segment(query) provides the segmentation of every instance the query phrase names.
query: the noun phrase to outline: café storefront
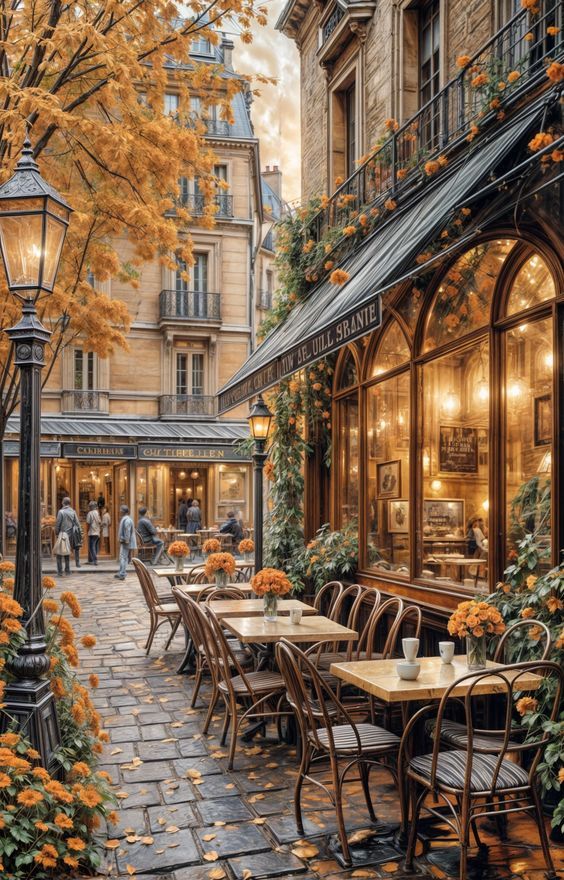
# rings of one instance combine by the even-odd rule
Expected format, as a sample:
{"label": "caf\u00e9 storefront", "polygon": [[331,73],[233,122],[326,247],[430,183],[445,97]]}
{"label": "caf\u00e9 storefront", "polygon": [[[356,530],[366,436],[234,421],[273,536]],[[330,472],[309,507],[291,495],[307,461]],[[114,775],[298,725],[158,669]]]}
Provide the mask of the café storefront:
{"label": "caf\u00e9 storefront", "polygon": [[[100,543],[102,555],[116,556],[116,531],[120,505],[126,504],[135,515],[139,507],[146,506],[155,523],[161,526],[177,525],[178,507],[182,498],[197,499],[202,511],[202,527],[223,522],[231,509],[238,511],[247,526],[252,520],[251,466],[247,455],[236,444],[247,435],[247,425],[213,426],[213,437],[206,442],[203,437],[191,442],[170,442],[171,426],[157,425],[165,431],[165,440],[135,435],[152,430],[146,423],[127,424],[122,422],[119,429],[131,432],[128,442],[118,442],[110,435],[106,442],[83,440],[66,440],[60,434],[57,440],[43,440],[41,444],[41,487],[42,523],[44,527],[51,526],[64,496],[69,496],[84,525],[90,501],[102,501],[110,517],[109,541]],[[6,517],[10,514],[17,520],[18,440],[10,438],[4,442],[4,502]],[[44,419],[43,427],[63,430],[62,419]],[[107,422],[99,428],[108,431],[113,427]],[[77,431],[77,422],[66,428]],[[12,549],[7,535],[7,552]],[[190,432],[184,424],[185,435]]]}

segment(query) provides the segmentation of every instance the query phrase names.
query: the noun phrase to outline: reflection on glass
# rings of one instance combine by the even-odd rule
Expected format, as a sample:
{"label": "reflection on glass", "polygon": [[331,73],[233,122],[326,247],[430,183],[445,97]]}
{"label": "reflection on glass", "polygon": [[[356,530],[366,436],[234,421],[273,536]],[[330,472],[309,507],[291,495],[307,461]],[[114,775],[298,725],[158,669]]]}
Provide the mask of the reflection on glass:
{"label": "reflection on glass", "polygon": [[436,360],[422,367],[423,393],[423,449],[422,460],[423,482],[422,515],[423,537],[418,552],[418,573],[427,579],[461,585],[473,590],[487,589],[488,521],[489,499],[488,470],[489,398],[489,344],[485,341]]}
{"label": "reflection on glass", "polygon": [[552,446],[553,407],[552,402],[553,349],[552,343],[552,318],[522,325],[506,333],[506,474],[507,560],[511,561],[519,542],[526,533],[533,533],[546,553],[546,565],[550,562]]}
{"label": "reflection on glass", "polygon": [[551,274],[545,262],[538,254],[534,254],[524,264],[517,274],[508,300],[507,309],[508,315],[512,315],[555,297],[555,285]]}
{"label": "reflection on glass", "polygon": [[515,240],[499,240],[479,245],[462,256],[447,273],[438,289],[428,321],[424,350],[429,351],[486,325],[489,321],[491,302],[496,281],[505,259],[515,244]]}
{"label": "reflection on glass", "polygon": [[379,345],[372,369],[372,376],[377,376],[386,372],[408,361],[410,357],[410,350],[404,335],[396,321],[392,321],[388,326]]}
{"label": "reflection on glass", "polygon": [[369,567],[377,571],[393,571],[396,575],[408,577],[409,573],[409,434],[410,417],[409,373],[405,372],[396,377],[381,381],[368,389],[367,407],[368,453],[367,560]]}
{"label": "reflection on glass", "polygon": [[344,361],[341,367],[339,382],[339,387],[342,389],[350,387],[358,382],[358,376],[355,359],[350,350],[347,350]]}
{"label": "reflection on glass", "polygon": [[338,401],[339,435],[339,451],[340,521],[342,527],[358,517],[359,481],[359,412],[357,395]]}

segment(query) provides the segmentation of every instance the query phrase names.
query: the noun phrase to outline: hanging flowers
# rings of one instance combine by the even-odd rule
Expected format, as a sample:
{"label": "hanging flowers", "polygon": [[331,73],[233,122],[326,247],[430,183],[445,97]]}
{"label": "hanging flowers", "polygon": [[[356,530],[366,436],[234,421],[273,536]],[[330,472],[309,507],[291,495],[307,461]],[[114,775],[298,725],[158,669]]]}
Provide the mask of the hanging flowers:
{"label": "hanging flowers", "polygon": [[546,71],[546,75],[552,82],[557,83],[564,81],[564,64],[555,61],[550,64]]}
{"label": "hanging flowers", "polygon": [[331,274],[329,279],[331,283],[335,285],[340,286],[344,285],[350,278],[349,273],[344,270],[340,269],[335,269]]}

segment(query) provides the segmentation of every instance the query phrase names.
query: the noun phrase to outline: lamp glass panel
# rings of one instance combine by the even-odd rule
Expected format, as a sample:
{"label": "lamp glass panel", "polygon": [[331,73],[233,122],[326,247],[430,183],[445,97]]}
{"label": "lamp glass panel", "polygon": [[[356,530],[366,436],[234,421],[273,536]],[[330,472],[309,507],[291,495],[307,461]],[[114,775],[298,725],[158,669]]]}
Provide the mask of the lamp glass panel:
{"label": "lamp glass panel", "polygon": [[51,217],[47,217],[45,244],[45,255],[42,286],[52,290],[55,279],[66,232],[66,226],[60,222]]}
{"label": "lamp glass panel", "polygon": [[40,266],[42,233],[42,215],[5,216],[0,213],[0,241],[9,287],[28,287],[32,289],[38,287]]}
{"label": "lamp glass panel", "polygon": [[267,439],[271,420],[271,416],[253,415],[250,420],[252,436],[256,439]]}

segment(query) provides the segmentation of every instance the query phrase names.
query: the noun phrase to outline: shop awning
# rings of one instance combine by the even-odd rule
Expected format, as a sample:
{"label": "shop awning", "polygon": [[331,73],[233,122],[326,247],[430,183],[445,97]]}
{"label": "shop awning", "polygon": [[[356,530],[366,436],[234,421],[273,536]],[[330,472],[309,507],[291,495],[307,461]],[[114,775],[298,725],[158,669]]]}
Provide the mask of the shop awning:
{"label": "shop awning", "polygon": [[542,112],[546,102],[542,100],[530,106],[513,122],[465,152],[435,183],[398,208],[341,266],[350,276],[350,280],[340,289],[326,281],[315,288],[307,299],[297,305],[283,323],[271,332],[219,394],[219,412],[225,412],[306,366],[381,325],[381,294],[407,276],[421,270],[414,260],[441,231],[449,219],[484,182],[492,178],[501,162],[507,159]]}
{"label": "shop awning", "polygon": [[[231,445],[249,436],[248,425],[244,422],[223,423],[219,422],[154,421],[142,420],[70,418],[43,416],[41,422],[41,433],[44,438],[89,438],[91,442],[112,438],[124,441],[155,440],[172,442]],[[6,435],[19,435],[19,418],[13,417],[8,420]]]}

